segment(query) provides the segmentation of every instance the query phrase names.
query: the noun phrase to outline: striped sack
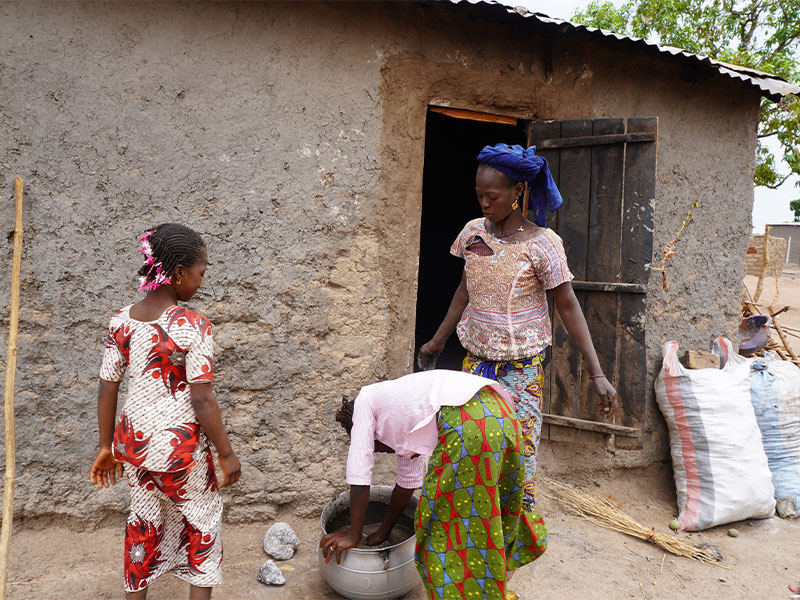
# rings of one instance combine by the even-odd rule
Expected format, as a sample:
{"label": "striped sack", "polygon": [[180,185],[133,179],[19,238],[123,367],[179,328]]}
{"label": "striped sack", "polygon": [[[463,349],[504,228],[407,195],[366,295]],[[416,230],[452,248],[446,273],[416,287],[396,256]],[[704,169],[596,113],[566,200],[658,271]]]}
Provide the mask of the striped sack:
{"label": "striped sack", "polygon": [[722,365],[729,360],[735,364],[746,364],[750,367],[751,399],[762,437],[763,445],[772,474],[779,514],[783,516],[794,516],[800,513],[800,368],[770,352],[763,357],[746,358],[738,355],[725,338],[718,338],[714,344],[713,351],[721,356]]}
{"label": "striped sack", "polygon": [[766,518],[774,515],[775,501],[771,475],[750,397],[750,370],[748,365],[738,365],[729,360],[723,369],[686,369],[678,362],[678,342],[667,342],[663,348],[663,365],[655,383],[656,399],[668,425],[681,531],[696,531],[722,524],[750,518]]}

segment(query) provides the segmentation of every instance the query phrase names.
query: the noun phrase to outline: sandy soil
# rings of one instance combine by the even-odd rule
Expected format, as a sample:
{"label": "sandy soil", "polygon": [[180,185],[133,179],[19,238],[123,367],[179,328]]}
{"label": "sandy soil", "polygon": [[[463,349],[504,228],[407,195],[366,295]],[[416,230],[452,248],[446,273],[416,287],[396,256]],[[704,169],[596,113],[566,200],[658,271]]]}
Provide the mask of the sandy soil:
{"label": "sandy soil", "polygon": [[[544,478],[538,504],[550,527],[549,549],[539,561],[518,571],[510,587],[524,600],[542,597],[599,599],[622,598],[672,599],[701,598],[789,598],[787,583],[800,581],[797,557],[800,553],[800,522],[789,522],[778,518],[740,522],[699,533],[678,535],[717,546],[725,555],[720,567],[666,554],[653,544],[604,529],[567,513],[557,502],[547,496],[547,486]],[[81,533],[63,524],[34,523],[16,531],[12,539],[9,598],[13,600],[64,598],[122,598],[122,518],[119,522]],[[303,541],[294,558],[279,564],[293,568],[285,573],[288,582],[282,587],[266,587],[255,580],[259,566],[268,558],[263,552],[261,539],[272,522],[225,526],[225,584],[214,593],[216,599],[334,599],[340,597],[327,588],[319,575],[316,548],[319,537],[319,521],[283,515]],[[622,471],[573,482],[589,493],[616,497],[630,516],[662,533],[669,533],[668,524],[675,514],[675,500],[670,468],[659,465],[640,471]],[[174,599],[188,596],[187,585],[168,574],[153,584],[149,597],[153,599]],[[422,586],[406,599],[423,600]],[[736,527],[740,533],[738,538],[727,537],[728,527]]]}
{"label": "sandy soil", "polygon": [[[776,291],[775,278],[769,277],[765,278],[759,302],[762,306],[772,304],[774,310],[779,310],[785,306],[790,306],[789,310],[778,316],[778,324],[800,329],[800,265],[784,265],[782,275],[779,279]],[[751,294],[755,292],[757,284],[757,276],[747,276],[744,281]],[[800,350],[800,338],[794,337],[790,342],[797,355]]]}
{"label": "sandy soil", "polygon": [[[768,598],[790,598],[787,583],[800,583],[800,521],[791,522],[777,518],[747,521],[693,534],[678,534],[719,548],[726,558],[717,567],[666,554],[650,543],[610,531],[567,513],[557,502],[547,496],[547,472],[543,473],[538,504],[550,531],[548,552],[539,560],[517,572],[510,587],[524,600],[547,596],[557,598],[607,599]],[[9,599],[29,599],[84,598],[101,599],[122,598],[122,551],[123,517],[88,531],[85,524],[38,521],[17,525],[11,542]],[[282,563],[288,583],[282,587],[267,587],[255,580],[259,567],[267,558],[262,549],[262,537],[272,522],[227,525],[224,529],[226,582],[213,595],[218,599],[271,599],[311,600],[340,598],[326,586],[319,574],[316,547],[320,536],[318,519],[301,519],[289,514],[278,516],[293,526],[303,542],[294,558]],[[614,496],[630,516],[662,533],[669,533],[668,522],[675,516],[676,504],[670,466],[657,465],[645,470],[626,470],[571,482],[589,493]],[[780,296],[773,306],[793,306],[780,317],[780,323],[800,329],[800,268],[787,269],[780,281]],[[166,575],[153,584],[149,597],[155,600],[188,597],[186,583]],[[766,303],[776,295],[773,280],[766,281],[762,297]],[[422,585],[406,599],[423,600]],[[741,533],[736,539],[726,535],[731,526]],[[752,292],[755,288],[755,277],[745,280]],[[800,351],[800,339],[793,337],[795,352]]]}

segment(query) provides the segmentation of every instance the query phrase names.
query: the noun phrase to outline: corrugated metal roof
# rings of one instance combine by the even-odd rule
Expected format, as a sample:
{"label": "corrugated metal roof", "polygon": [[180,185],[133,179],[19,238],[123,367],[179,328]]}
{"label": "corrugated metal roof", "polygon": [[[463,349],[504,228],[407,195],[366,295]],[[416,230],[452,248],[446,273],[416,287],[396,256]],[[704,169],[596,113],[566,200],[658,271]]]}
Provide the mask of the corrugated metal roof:
{"label": "corrugated metal roof", "polygon": [[525,7],[513,7],[494,0],[443,0],[456,4],[464,2],[474,5],[482,5],[496,10],[500,16],[504,10],[507,17],[532,19],[563,32],[574,31],[584,31],[590,34],[616,40],[624,44],[672,56],[711,68],[721,74],[754,86],[760,90],[762,95],[777,102],[781,97],[792,94],[800,95],[800,86],[790,83],[779,77],[747,68],[724,63],[677,48],[659,45],[640,38],[629,37],[601,29],[573,23],[560,19],[550,17],[541,13],[528,11]]}

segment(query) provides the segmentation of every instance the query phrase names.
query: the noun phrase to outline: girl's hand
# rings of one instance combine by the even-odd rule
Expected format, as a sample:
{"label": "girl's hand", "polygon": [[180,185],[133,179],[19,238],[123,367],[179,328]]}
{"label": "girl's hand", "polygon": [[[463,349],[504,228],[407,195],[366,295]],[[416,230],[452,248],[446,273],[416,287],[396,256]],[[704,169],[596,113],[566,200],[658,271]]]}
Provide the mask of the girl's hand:
{"label": "girl's hand", "polygon": [[92,485],[96,485],[99,489],[106,488],[117,483],[117,477],[123,478],[123,465],[114,459],[110,448],[101,448],[96,457],[90,472],[90,481]]}
{"label": "girl's hand", "polygon": [[614,413],[617,407],[617,393],[605,376],[592,379],[592,383],[596,393],[600,398],[596,405],[598,412],[602,413],[606,417],[611,417]]}
{"label": "girl's hand", "polygon": [[445,344],[432,339],[421,347],[418,354],[417,360],[419,368],[423,370],[429,370],[434,368],[437,360],[444,348]]}
{"label": "girl's hand", "polygon": [[352,539],[352,529],[348,527],[347,529],[335,532],[324,536],[320,542],[319,547],[322,548],[322,552],[326,563],[328,562],[335,552],[337,564],[340,563],[342,553],[346,550],[358,546],[361,540],[359,539],[356,540]]}
{"label": "girl's hand", "polygon": [[235,483],[239,480],[241,472],[241,466],[237,456],[232,452],[226,456],[218,455],[219,462],[223,475],[222,481],[219,487],[221,488]]}

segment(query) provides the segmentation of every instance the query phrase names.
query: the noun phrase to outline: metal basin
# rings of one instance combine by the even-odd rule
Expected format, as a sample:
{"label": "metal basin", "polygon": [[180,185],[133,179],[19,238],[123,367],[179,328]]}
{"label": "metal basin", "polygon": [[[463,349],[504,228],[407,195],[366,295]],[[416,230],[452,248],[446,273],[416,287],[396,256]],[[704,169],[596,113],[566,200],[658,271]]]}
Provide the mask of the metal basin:
{"label": "metal basin", "polygon": [[[406,507],[400,521],[394,530],[410,533],[410,537],[401,534],[402,541],[374,548],[355,548],[345,551],[340,564],[336,563],[335,557],[325,564],[321,549],[318,549],[320,572],[329,586],[343,597],[354,600],[389,600],[403,596],[422,583],[414,562],[415,538],[413,532],[413,521],[418,501],[417,497],[413,496]],[[330,502],[323,511],[320,520],[323,536],[349,524],[349,490]],[[370,486],[370,503],[364,527],[380,523],[385,510],[389,504],[393,487],[388,486]]]}

